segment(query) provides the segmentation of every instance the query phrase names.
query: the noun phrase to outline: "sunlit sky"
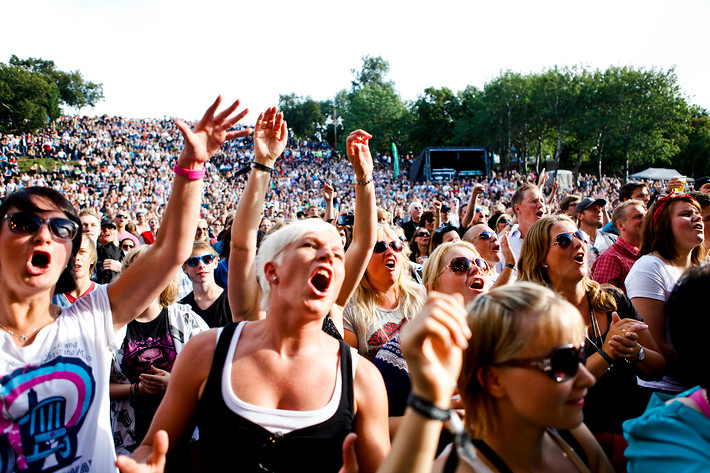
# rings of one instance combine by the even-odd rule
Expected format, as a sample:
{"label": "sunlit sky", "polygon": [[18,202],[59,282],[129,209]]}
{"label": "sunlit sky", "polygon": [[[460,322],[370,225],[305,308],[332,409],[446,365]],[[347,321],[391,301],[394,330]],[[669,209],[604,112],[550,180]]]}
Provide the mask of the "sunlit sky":
{"label": "sunlit sky", "polygon": [[252,111],[244,121],[251,124],[261,110],[278,102],[279,94],[294,93],[320,100],[334,96],[339,90],[349,88],[353,69],[359,69],[364,55],[381,56],[390,62],[389,76],[404,100],[414,100],[428,87],[448,87],[456,91],[470,85],[481,87],[504,71],[537,72],[559,65],[605,69],[611,65],[667,69],[675,66],[678,82],[690,102],[710,109],[710,62],[706,56],[710,40],[710,3],[706,0],[684,1],[522,1],[420,1],[364,0],[356,2],[276,0],[272,1],[160,0],[1,0],[3,25],[0,29],[0,61],[7,62],[11,55],[52,59],[62,71],[80,70],[86,80],[103,83],[105,100],[85,114],[105,114],[139,118],[173,116],[188,119],[198,118],[219,93],[227,102],[238,98]]}

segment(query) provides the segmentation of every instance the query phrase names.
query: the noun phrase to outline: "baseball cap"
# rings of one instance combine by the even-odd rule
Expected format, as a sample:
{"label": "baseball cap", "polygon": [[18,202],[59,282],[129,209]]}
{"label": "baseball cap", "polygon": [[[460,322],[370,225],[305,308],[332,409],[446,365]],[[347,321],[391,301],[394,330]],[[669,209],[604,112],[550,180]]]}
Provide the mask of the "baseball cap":
{"label": "baseball cap", "polygon": [[694,188],[697,190],[704,185],[708,183],[710,183],[710,176],[707,176],[696,179],[694,182]]}
{"label": "baseball cap", "polygon": [[598,205],[602,208],[606,206],[607,202],[603,199],[597,199],[595,200],[591,198],[587,197],[577,204],[575,208],[575,213],[580,213],[587,209],[593,205]]}
{"label": "baseball cap", "polygon": [[112,220],[108,218],[105,218],[101,220],[101,228],[108,227],[110,227],[117,228],[115,224]]}

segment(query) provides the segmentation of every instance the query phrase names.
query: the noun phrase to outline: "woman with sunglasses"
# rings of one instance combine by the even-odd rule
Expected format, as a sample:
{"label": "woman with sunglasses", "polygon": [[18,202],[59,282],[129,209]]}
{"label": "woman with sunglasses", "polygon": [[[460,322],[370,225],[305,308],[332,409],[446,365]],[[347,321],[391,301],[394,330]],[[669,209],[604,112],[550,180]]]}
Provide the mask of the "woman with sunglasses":
{"label": "woman with sunglasses", "polygon": [[[120,343],[118,333],[159,295],[189,255],[199,213],[204,163],[228,140],[248,135],[249,131],[228,131],[246,112],[235,113],[238,101],[220,113],[215,113],[220,103],[218,98],[192,131],[181,121],[175,122],[183,135],[185,144],[174,169],[176,174],[164,218],[165,239],[159,238],[149,251],[115,282],[95,290],[65,310],[51,304],[52,293],[66,293],[74,288],[74,261],[81,244],[80,220],[68,200],[51,188],[26,188],[7,197],[0,207],[0,365],[3,412],[0,418],[0,456],[3,460],[3,469],[19,471],[79,470],[114,471],[116,459],[110,425],[108,384],[112,353]],[[30,436],[26,429],[30,422],[37,430]],[[166,448],[163,435],[159,450]],[[129,459],[121,458],[123,467]]]}
{"label": "woman with sunglasses", "polygon": [[195,313],[201,317],[210,328],[221,327],[233,321],[227,294],[215,281],[215,270],[219,263],[219,257],[213,247],[208,242],[195,240],[192,253],[183,265],[182,269],[192,283],[193,291],[183,298],[179,303],[189,305]]}
{"label": "woman with sunglasses", "polygon": [[[476,298],[469,307],[468,317],[459,296],[431,293],[422,313],[402,330],[402,347],[412,378],[412,392],[400,431],[380,473],[469,472],[483,473],[520,471],[591,472],[613,472],[598,444],[582,422],[586,394],[595,381],[584,365],[585,326],[577,310],[569,303],[550,290],[529,282],[495,289]],[[455,441],[434,461],[439,436],[444,425],[455,435]],[[453,390],[457,385],[465,411],[463,424],[450,409]]]}
{"label": "woman with sunglasses", "polygon": [[531,226],[524,240],[518,265],[518,280],[535,282],[553,288],[579,310],[587,327],[587,340],[584,348],[587,355],[587,367],[597,380],[585,402],[585,422],[603,446],[612,463],[618,471],[625,471],[624,443],[621,426],[624,420],[640,415],[644,406],[637,393],[637,376],[646,379],[660,379],[665,368],[665,362],[645,324],[627,297],[620,291],[610,286],[602,286],[590,278],[586,262],[587,247],[582,235],[570,218],[564,215],[546,216]]}
{"label": "woman with sunglasses", "polygon": [[378,225],[376,242],[365,272],[343,313],[344,337],[346,342],[357,349],[361,355],[373,360],[380,348],[398,332],[405,321],[415,315],[421,308],[425,295],[424,288],[413,279],[408,254],[408,250],[390,227],[385,225]]}
{"label": "woman with sunglasses", "polygon": [[413,263],[424,264],[429,255],[429,251],[431,235],[427,229],[422,227],[415,231],[414,235],[409,245],[410,250],[411,252],[409,258]]}
{"label": "woman with sunglasses", "polygon": [[[174,277],[153,302],[135,319],[126,326],[126,333],[120,348],[114,352],[110,377],[111,421],[116,454],[130,455],[144,438],[170,381],[170,376],[176,357],[191,337],[209,329],[203,319],[194,313],[188,305],[176,304],[178,295],[178,279]],[[122,274],[125,275],[127,269],[145,255],[149,247],[143,246],[129,253],[122,261]]]}
{"label": "woman with sunglasses", "polygon": [[[258,254],[254,251],[263,202],[274,165],[286,146],[288,131],[282,115],[272,108],[258,118],[254,137],[255,159],[235,214],[231,244],[228,292],[234,314],[259,313],[259,302],[265,313],[265,318],[233,324],[196,336],[185,347],[174,367],[170,385],[142,446],[134,454],[135,459],[145,459],[159,429],[164,428],[172,441],[182,436],[194,414],[199,428],[203,471],[284,471],[302,469],[309,471],[337,471],[343,465],[343,442],[350,432],[357,432],[356,452],[362,472],[374,472],[389,449],[386,416],[386,394],[381,378],[372,364],[360,358],[346,343],[323,332],[323,321],[337,303],[346,284],[353,288],[359,273],[346,274],[354,253],[363,249],[366,257],[372,249],[375,235],[357,235],[346,255],[336,227],[317,218],[289,223],[263,238]],[[358,209],[355,213],[355,234],[375,227],[375,193],[372,178],[373,165],[368,145],[371,135],[359,129],[347,137],[347,152],[356,174],[354,182]],[[261,300],[253,301],[257,294],[257,280],[262,294]]]}
{"label": "woman with sunglasses", "polygon": [[681,275],[689,268],[702,262],[705,254],[704,245],[704,225],[701,215],[701,207],[693,197],[682,194],[671,194],[657,200],[646,213],[641,231],[641,245],[639,249],[639,259],[635,262],[625,280],[627,293],[635,307],[649,325],[649,330],[667,361],[668,367],[662,380],[655,382],[641,382],[646,389],[648,398],[652,390],[676,395],[692,386],[679,375],[683,366],[678,366],[677,354],[667,339],[666,321],[664,311],[666,301]]}
{"label": "woman with sunglasses", "polygon": [[[468,242],[457,241],[441,244],[423,266],[423,283],[428,293],[434,292],[452,295],[457,294],[462,296],[466,305],[491,288],[485,277],[490,268],[485,260],[481,258],[475,247]],[[375,365],[381,372],[387,389],[391,431],[393,436],[401,419],[392,419],[403,416],[406,405],[406,400],[411,390],[411,385],[406,364],[401,354],[399,333],[382,347],[375,359]]]}

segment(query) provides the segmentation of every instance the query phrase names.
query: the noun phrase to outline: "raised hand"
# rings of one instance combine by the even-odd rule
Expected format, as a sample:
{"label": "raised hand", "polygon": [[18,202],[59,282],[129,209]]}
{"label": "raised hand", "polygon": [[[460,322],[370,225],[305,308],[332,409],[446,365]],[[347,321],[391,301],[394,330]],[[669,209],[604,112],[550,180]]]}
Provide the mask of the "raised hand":
{"label": "raised hand", "polygon": [[357,180],[363,182],[371,179],[374,166],[372,156],[369,147],[369,140],[373,136],[362,130],[356,130],[351,132],[346,141],[346,148],[348,157],[354,169]]}
{"label": "raised hand", "polygon": [[165,468],[166,456],[168,449],[168,437],[167,432],[161,430],[156,433],[153,442],[152,451],[149,457],[145,463],[139,463],[133,458],[122,455],[118,456],[116,461],[116,465],[119,469],[121,473],[163,473]]}
{"label": "raised hand", "polygon": [[334,188],[327,182],[323,184],[322,193],[324,200],[328,201],[332,201],[335,195]]}
{"label": "raised hand", "polygon": [[244,130],[234,131],[228,131],[249,112],[247,108],[231,117],[241,102],[237,100],[225,110],[215,115],[217,109],[221,103],[222,99],[221,94],[208,109],[192,131],[187,124],[181,120],[175,120],[175,124],[180,130],[184,138],[184,145],[179,164],[184,168],[193,163],[203,164],[218,151],[224,142],[249,135],[251,131],[250,127]]}
{"label": "raised hand", "polygon": [[288,131],[286,122],[283,118],[283,113],[277,113],[276,107],[271,107],[260,114],[256,122],[254,133],[254,141],[255,161],[272,168],[275,162],[285,149],[288,138]]}
{"label": "raised hand", "polygon": [[407,362],[412,380],[413,391],[424,398],[443,407],[448,407],[461,366],[463,349],[467,347],[467,341],[471,334],[466,318],[462,295],[448,295],[435,292],[431,292],[420,314],[405,325],[401,332],[401,348]]}

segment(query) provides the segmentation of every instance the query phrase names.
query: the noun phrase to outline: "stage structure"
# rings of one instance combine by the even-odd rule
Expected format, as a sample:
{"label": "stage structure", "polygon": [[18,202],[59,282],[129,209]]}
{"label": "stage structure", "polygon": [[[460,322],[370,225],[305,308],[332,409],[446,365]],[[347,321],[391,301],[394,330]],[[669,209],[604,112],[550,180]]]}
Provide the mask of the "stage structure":
{"label": "stage structure", "polygon": [[425,180],[436,181],[444,181],[461,178],[468,178],[478,176],[490,176],[492,155],[487,147],[431,147],[424,150],[409,168],[409,179],[418,183]]}

